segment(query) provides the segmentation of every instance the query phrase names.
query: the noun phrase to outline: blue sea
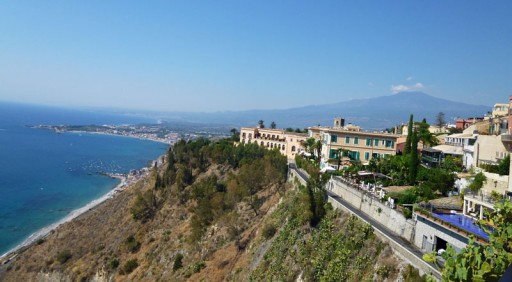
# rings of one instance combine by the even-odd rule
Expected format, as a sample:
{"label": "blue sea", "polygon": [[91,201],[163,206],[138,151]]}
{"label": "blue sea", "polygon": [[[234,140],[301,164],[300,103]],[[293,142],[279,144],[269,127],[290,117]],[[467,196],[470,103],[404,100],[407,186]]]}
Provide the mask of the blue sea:
{"label": "blue sea", "polygon": [[97,174],[97,171],[125,173],[132,169],[138,169],[148,165],[150,161],[165,153],[168,147],[166,144],[131,138],[93,134],[77,133],[57,134],[50,130],[30,128],[26,125],[53,124],[133,124],[156,121],[143,118],[39,106],[0,102],[0,256],[21,243],[32,234],[45,227],[59,221],[71,212],[106,194],[119,184],[119,180]]}

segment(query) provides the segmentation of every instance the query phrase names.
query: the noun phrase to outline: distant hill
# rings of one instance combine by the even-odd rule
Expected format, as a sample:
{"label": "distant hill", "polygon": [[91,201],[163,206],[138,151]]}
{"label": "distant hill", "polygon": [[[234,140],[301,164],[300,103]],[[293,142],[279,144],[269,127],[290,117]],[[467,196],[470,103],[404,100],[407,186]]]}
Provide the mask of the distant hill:
{"label": "distant hill", "polygon": [[259,120],[264,120],[267,126],[274,120],[279,128],[292,127],[298,127],[302,128],[314,125],[330,125],[335,116],[345,117],[346,122],[359,125],[366,129],[381,129],[388,128],[400,123],[408,121],[409,114],[413,113],[416,121],[426,118],[429,123],[433,123],[438,112],[444,112],[447,121],[453,121],[453,118],[462,117],[482,116],[490,110],[492,106],[474,105],[437,98],[421,92],[401,92],[393,95],[362,99],[357,99],[329,104],[317,105],[277,110],[259,110],[205,113],[178,113],[166,114],[161,118],[171,121],[183,121],[201,123],[211,123],[223,124],[236,127],[241,126],[255,126]]}

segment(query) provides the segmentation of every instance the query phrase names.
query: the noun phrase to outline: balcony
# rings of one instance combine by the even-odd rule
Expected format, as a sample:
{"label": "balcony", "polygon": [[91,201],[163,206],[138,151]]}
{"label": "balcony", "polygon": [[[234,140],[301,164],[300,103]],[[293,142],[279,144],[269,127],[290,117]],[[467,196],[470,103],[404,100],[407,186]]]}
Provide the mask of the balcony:
{"label": "balcony", "polygon": [[504,143],[512,143],[512,135],[510,134],[502,134],[501,137],[501,141]]}

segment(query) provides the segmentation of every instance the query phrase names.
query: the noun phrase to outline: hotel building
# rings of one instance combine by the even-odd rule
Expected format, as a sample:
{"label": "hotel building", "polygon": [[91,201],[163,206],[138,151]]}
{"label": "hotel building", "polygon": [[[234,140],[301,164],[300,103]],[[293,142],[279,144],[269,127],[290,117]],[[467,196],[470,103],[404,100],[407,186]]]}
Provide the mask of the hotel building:
{"label": "hotel building", "polygon": [[334,118],[334,127],[325,127],[317,126],[309,128],[309,136],[322,141],[322,146],[320,166],[322,168],[328,165],[338,170],[337,164],[329,163],[329,160],[337,159],[340,150],[344,150],[348,152],[348,157],[353,160],[361,161],[363,164],[367,164],[373,158],[380,158],[396,154],[397,144],[401,135],[379,132],[363,132],[360,127],[349,124],[345,127],[343,118]]}
{"label": "hotel building", "polygon": [[240,134],[240,144],[249,144],[251,143],[260,145],[272,149],[276,148],[289,159],[294,159],[296,154],[303,151],[303,145],[308,137],[307,134],[301,133],[290,132],[280,129],[263,128],[253,127],[242,127]]}

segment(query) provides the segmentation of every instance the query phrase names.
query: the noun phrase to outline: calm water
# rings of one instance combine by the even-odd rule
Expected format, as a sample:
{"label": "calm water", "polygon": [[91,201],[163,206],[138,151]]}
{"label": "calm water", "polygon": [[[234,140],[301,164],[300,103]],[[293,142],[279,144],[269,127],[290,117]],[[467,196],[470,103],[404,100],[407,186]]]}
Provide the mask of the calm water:
{"label": "calm water", "polygon": [[102,196],[118,184],[117,180],[96,174],[97,171],[116,172],[125,172],[143,167],[166,151],[167,145],[154,142],[122,137],[73,133],[57,134],[48,130],[28,128],[24,125],[51,124],[113,124],[151,122],[140,118],[81,112],[60,109],[0,103],[0,255],[14,247],[36,231],[63,218],[71,211],[85,205],[94,199]]}

